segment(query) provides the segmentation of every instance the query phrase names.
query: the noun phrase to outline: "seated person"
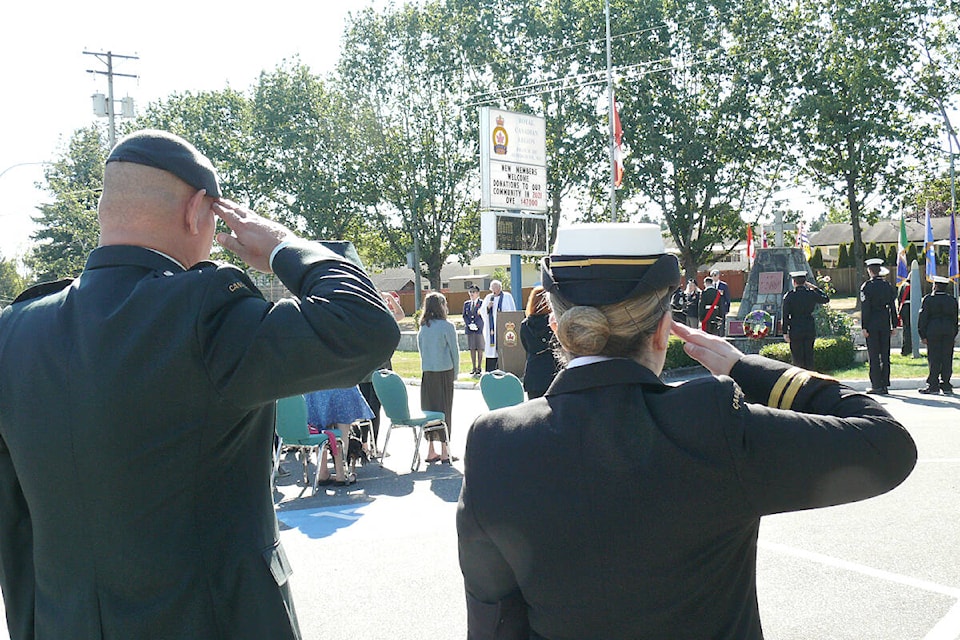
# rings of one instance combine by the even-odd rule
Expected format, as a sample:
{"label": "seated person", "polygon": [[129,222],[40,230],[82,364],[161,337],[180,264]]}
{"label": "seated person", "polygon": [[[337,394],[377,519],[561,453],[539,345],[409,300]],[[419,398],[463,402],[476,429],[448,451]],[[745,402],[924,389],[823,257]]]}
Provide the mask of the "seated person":
{"label": "seated person", "polygon": [[348,473],[345,464],[345,453],[337,444],[334,430],[338,430],[345,447],[349,445],[350,425],[357,420],[371,419],[375,416],[357,386],[344,389],[331,389],[312,392],[305,394],[308,414],[308,424],[319,432],[326,433],[329,439],[331,454],[334,462],[335,476],[332,476],[327,464],[326,448],[318,461],[318,485],[323,486],[331,485],[346,486],[356,482],[356,476],[353,472]]}

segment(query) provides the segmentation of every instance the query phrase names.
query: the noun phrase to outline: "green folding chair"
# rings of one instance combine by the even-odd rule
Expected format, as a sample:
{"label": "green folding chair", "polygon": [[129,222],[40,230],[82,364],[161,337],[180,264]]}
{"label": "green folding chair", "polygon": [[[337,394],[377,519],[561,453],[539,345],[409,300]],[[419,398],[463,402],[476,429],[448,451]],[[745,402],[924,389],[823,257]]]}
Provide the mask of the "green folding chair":
{"label": "green folding chair", "polygon": [[[311,434],[308,427],[306,402],[303,394],[277,400],[276,405],[276,418],[275,429],[279,439],[275,458],[273,475],[274,479],[278,470],[283,447],[291,447],[297,449],[302,458],[304,485],[309,485],[309,463],[311,451],[315,451],[318,468],[318,473],[322,448],[331,446],[327,434]],[[312,487],[314,496],[318,491],[318,475],[315,471]],[[342,447],[342,434],[337,430],[332,431]]]}
{"label": "green folding chair", "polygon": [[387,454],[388,443],[393,429],[397,427],[409,427],[414,431],[415,443],[411,471],[418,471],[421,461],[419,449],[425,433],[442,430],[446,432],[447,439],[449,443],[449,431],[443,412],[431,411],[424,411],[417,415],[411,415],[406,387],[400,376],[391,370],[382,369],[373,373],[372,382],[385,414],[390,421],[386,433],[383,447],[380,453],[380,463],[383,467],[383,461]]}
{"label": "green folding chair", "polygon": [[484,374],[479,381],[481,392],[485,402],[490,410],[516,405],[525,401],[523,386],[519,378],[511,373],[499,370],[495,370]]}

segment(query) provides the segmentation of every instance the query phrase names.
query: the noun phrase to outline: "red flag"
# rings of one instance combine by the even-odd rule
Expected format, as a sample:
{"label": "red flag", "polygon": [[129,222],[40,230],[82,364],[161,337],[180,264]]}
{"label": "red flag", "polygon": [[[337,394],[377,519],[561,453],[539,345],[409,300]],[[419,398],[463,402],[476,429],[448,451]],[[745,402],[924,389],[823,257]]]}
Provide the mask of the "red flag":
{"label": "red flag", "polygon": [[752,266],[755,258],[755,248],[753,240],[752,227],[751,225],[748,225],[746,233],[746,252],[748,260],[748,265]]}
{"label": "red flag", "polygon": [[615,144],[614,149],[614,183],[616,188],[622,187],[622,181],[624,172],[622,138],[623,134],[617,106],[616,101],[614,101],[614,140]]}

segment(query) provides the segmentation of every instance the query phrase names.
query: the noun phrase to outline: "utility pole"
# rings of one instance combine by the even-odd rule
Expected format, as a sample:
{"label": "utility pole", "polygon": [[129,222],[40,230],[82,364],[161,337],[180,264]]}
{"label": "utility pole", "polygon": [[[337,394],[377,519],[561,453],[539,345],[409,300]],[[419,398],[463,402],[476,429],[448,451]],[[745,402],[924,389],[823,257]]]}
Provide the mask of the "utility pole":
{"label": "utility pole", "polygon": [[[119,77],[138,78],[138,76],[131,74],[116,73],[113,69],[113,62],[115,58],[131,60],[138,60],[137,56],[114,54],[110,51],[106,52],[96,52],[84,51],[83,55],[93,55],[107,66],[107,71],[88,69],[88,73],[106,75],[108,82],[108,93],[105,106],[106,113],[100,113],[97,104],[97,93],[94,97],[95,111],[96,115],[107,115],[109,123],[109,147],[112,149],[116,142],[116,134],[115,119],[116,115],[113,84],[113,77]],[[133,117],[133,106],[132,99],[124,98],[122,116]]]}

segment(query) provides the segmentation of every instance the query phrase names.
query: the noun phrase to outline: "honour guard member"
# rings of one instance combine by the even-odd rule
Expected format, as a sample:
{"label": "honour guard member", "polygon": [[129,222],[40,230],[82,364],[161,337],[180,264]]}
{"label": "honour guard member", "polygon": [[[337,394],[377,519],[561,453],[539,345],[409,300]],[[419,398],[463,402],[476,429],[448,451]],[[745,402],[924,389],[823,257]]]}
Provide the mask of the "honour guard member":
{"label": "honour guard member", "polygon": [[898,325],[896,306],[896,293],[892,285],[884,279],[885,271],[882,258],[872,258],[865,261],[870,279],[861,285],[860,292],[862,333],[866,341],[869,358],[869,373],[871,384],[868,393],[887,394],[890,383],[890,337],[892,332]]}
{"label": "honour guard member", "polygon": [[807,271],[790,272],[794,288],[784,295],[782,309],[782,328],[785,340],[790,344],[792,363],[807,370],[814,370],[814,344],[816,336],[816,329],[813,312],[817,306],[828,303],[830,299],[819,287],[807,281]]}
{"label": "honour guard member", "polygon": [[955,339],[958,332],[958,301],[948,292],[949,279],[941,276],[933,276],[933,293],[924,296],[918,318],[918,332],[922,342],[927,346],[927,352],[929,372],[926,388],[920,389],[920,393],[935,394],[940,392],[953,393],[951,382],[953,351]]}
{"label": "honour guard member", "polygon": [[[665,252],[659,225],[605,224],[560,228],[553,254],[543,260],[542,280],[558,322],[556,334],[567,362],[541,399],[479,415],[469,431],[457,518],[459,556],[467,602],[468,636],[471,640],[609,638],[759,640],[763,637],[757,599],[756,548],[762,515],[853,502],[883,493],[903,482],[916,462],[916,446],[908,433],[876,400],[816,374],[755,355],[744,355],[727,341],[672,321],[669,298],[681,281],[678,258]],[[714,374],[672,387],[660,380],[671,332],[686,342],[684,350]],[[591,470],[589,481],[575,471],[583,466]]]}

